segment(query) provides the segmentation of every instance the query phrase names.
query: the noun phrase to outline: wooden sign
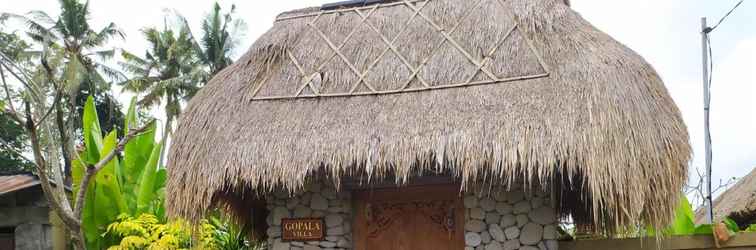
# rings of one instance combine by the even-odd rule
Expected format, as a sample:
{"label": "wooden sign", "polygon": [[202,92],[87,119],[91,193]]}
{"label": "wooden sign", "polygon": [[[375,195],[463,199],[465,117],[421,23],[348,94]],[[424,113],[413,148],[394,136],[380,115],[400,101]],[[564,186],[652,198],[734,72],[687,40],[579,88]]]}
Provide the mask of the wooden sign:
{"label": "wooden sign", "polygon": [[282,241],[322,241],[325,237],[324,220],[321,218],[284,218],[281,220],[282,236]]}

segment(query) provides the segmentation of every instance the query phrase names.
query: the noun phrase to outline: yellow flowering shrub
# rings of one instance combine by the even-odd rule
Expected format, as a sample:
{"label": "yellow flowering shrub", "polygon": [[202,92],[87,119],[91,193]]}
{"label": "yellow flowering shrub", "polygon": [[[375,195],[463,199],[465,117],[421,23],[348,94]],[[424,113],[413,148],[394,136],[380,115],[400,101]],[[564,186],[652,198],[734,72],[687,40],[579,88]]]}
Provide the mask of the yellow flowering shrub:
{"label": "yellow flowering shrub", "polygon": [[[178,221],[161,224],[155,215],[149,214],[142,214],[135,218],[128,215],[122,215],[114,222],[107,227],[106,235],[120,239],[120,244],[109,247],[108,250],[132,250],[139,249],[158,250],[189,249],[191,246],[191,231],[190,227],[186,222]],[[208,249],[205,246],[201,249]]]}
{"label": "yellow flowering shrub", "polygon": [[201,221],[200,230],[196,235],[196,242],[192,243],[192,227],[186,221],[176,221],[162,224],[156,215],[148,214],[142,214],[136,217],[124,214],[119,216],[117,220],[109,225],[106,231],[102,236],[114,240],[120,244],[108,247],[108,250],[134,250],[138,249],[157,250],[199,249],[217,250],[234,249],[264,249],[264,246],[249,246],[250,243],[243,239],[243,232],[233,231],[227,223],[216,218]]}

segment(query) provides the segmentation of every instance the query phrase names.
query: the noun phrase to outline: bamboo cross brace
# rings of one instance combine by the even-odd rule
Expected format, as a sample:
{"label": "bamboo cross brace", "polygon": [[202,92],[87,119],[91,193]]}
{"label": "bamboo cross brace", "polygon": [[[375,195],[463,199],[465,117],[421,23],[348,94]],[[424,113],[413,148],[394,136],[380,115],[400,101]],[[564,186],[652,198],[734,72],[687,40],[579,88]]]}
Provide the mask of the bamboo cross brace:
{"label": "bamboo cross brace", "polygon": [[[281,21],[300,18],[309,17],[324,14],[337,14],[350,12],[356,9],[362,10],[372,8],[368,6],[359,6],[361,7],[346,8],[334,10],[321,11],[312,13],[303,14],[288,16],[279,17],[274,21]],[[382,8],[391,7],[405,4],[402,2],[390,2],[388,3],[376,4],[377,8]],[[428,1],[430,0],[410,0],[410,2],[415,2]]]}
{"label": "bamboo cross brace", "polygon": [[[421,12],[419,15],[435,28],[447,41],[461,53],[472,63],[477,66],[482,68],[483,72],[487,74],[489,78],[494,79],[498,78],[492,73],[483,67],[481,62],[477,60],[467,51],[454,39],[449,35],[455,31],[453,30],[449,32],[450,33],[445,32],[443,28],[434,21]],[[462,23],[465,19],[471,15],[472,11],[468,11],[462,18],[461,17],[455,27]],[[482,1],[479,1],[475,7],[468,9],[470,10],[474,9],[478,7]],[[415,8],[414,6],[408,5],[411,8]]]}
{"label": "bamboo cross brace", "polygon": [[[373,92],[377,91],[362,77],[361,77],[360,73],[352,63],[348,59],[328,37],[319,29],[312,23],[309,23],[308,26],[312,29],[317,32],[317,33],[327,44],[344,62],[349,67],[352,72],[360,78],[361,82]],[[356,86],[349,92],[354,92],[358,86]]]}
{"label": "bamboo cross brace", "polygon": [[491,58],[498,49],[511,35],[517,28],[517,27],[516,23],[500,40],[495,43],[492,49],[488,52],[486,56],[482,62],[482,65],[477,68],[467,81],[467,83],[470,83],[478,74],[478,73],[483,71],[483,67],[486,67],[491,60],[490,58]]}
{"label": "bamboo cross brace", "polygon": [[[299,71],[306,83],[301,86],[295,96],[253,97],[253,100],[271,100],[322,97],[338,97],[401,93],[468,86],[495,83],[507,82],[547,77],[549,76],[548,69],[540,55],[531,41],[524,37],[530,51],[534,53],[546,73],[541,74],[504,78],[499,78],[492,73],[488,67],[492,56],[520,25],[516,23],[495,45],[481,61],[477,60],[458,43],[451,36],[466,18],[470,16],[473,10],[480,6],[483,0],[479,0],[472,8],[468,8],[461,18],[448,32],[442,27],[421,12],[430,0],[425,0],[423,4],[418,7],[413,7],[412,2],[421,2],[417,0],[405,0],[400,3],[392,3],[392,5],[405,5],[415,13],[406,21],[402,30],[390,41],[373,25],[367,21],[378,8],[387,6],[372,7],[368,15],[360,11],[368,8],[356,8],[339,11],[344,12],[355,11],[362,19],[359,25],[354,28],[338,47],[319,29],[314,25],[322,14],[331,12],[322,12],[306,16],[316,16],[308,25],[327,43],[334,53],[322,64],[317,68],[321,69],[324,64],[337,55],[349,66],[350,70],[360,78],[349,93],[319,94],[312,85],[312,80],[315,74],[307,76],[304,69],[291,52],[287,50],[289,58]],[[472,77],[465,82],[438,86],[429,86],[419,74],[433,56],[447,41],[477,67]],[[407,28],[417,16],[421,16],[427,22],[435,28],[437,32],[441,33],[442,37],[434,47],[429,56],[424,59],[418,67],[414,67],[398,50],[395,44],[408,30]],[[356,67],[340,51],[361,25],[367,23],[368,27],[378,34],[387,46],[377,58],[361,73],[357,72]],[[378,91],[365,81],[366,76],[389,51],[395,53],[403,63],[412,70],[411,76],[401,89]],[[406,89],[414,78],[418,78],[425,86],[417,89]],[[373,92],[366,92],[354,93],[360,83],[364,83]],[[491,80],[472,81],[479,72],[484,72]],[[308,86],[317,94],[300,96],[301,92]],[[496,0],[501,6],[506,7],[500,0]]]}
{"label": "bamboo cross brace", "polygon": [[[519,29],[520,25],[519,20],[515,19],[516,26],[520,32],[521,35],[523,39],[527,43],[528,47],[533,54],[535,55],[539,63],[547,74],[550,74],[550,70],[548,65],[545,62],[539,51],[536,49],[532,41],[520,30]],[[507,7],[504,2],[506,0],[497,0],[496,2],[503,8],[507,8]]]}
{"label": "bamboo cross brace", "polygon": [[[366,17],[361,15],[362,19],[359,24],[354,26],[345,38],[339,45],[336,50],[321,63],[313,72],[320,72],[330,60],[338,54],[339,54],[338,50],[342,49],[356,32],[361,24],[365,22],[377,9],[378,5],[372,7]],[[311,81],[314,78],[315,74],[307,75],[302,66],[300,66],[295,57],[290,54],[289,57],[295,64],[300,72],[303,79],[303,83],[298,90],[294,96],[300,96],[305,87],[309,86],[310,88],[316,96],[319,95],[319,90],[316,90]],[[309,24],[312,28],[317,21],[322,15],[317,15]]]}
{"label": "bamboo cross brace", "polygon": [[[403,28],[392,40],[391,43],[392,44],[396,43],[400,37],[404,35],[410,29],[406,29],[418,15],[421,10],[426,6],[428,1],[425,1],[421,7],[414,11],[413,15],[404,23]],[[380,61],[391,49],[388,47],[383,50],[381,54],[370,64],[362,74],[362,77],[365,77]],[[415,76],[410,76],[410,80],[405,84],[403,86],[401,89],[405,89],[411,81]],[[416,67],[415,69],[410,69],[415,72],[417,69]],[[417,77],[420,79],[422,78],[418,75]],[[422,81],[424,84],[425,82],[423,79]],[[426,85],[427,88],[430,85]]]}
{"label": "bamboo cross brace", "polygon": [[[426,66],[428,62],[434,55],[448,40],[445,36],[444,38],[439,41],[431,52],[429,56],[424,59],[423,60],[418,68],[413,71],[409,79],[404,84],[405,87],[409,85],[415,77],[419,77],[418,75],[421,70]],[[472,11],[479,6],[484,0],[480,0],[471,8],[467,9],[462,18],[451,28],[450,33],[455,32],[462,22],[467,16],[471,15]],[[404,0],[405,4],[410,8],[416,11],[422,17],[432,25],[438,30],[436,31],[443,32],[443,28],[438,25],[434,22],[430,20],[421,13],[408,2],[408,0]],[[497,78],[491,74],[487,74],[491,80],[496,80]]]}
{"label": "bamboo cross brace", "polygon": [[[370,9],[369,13],[365,16],[357,9],[354,9],[355,12],[362,17],[361,21],[356,25],[354,26],[350,32],[340,44],[339,43],[338,49],[341,50],[347,43],[360,27],[360,25],[364,24],[369,18],[377,9],[379,5],[375,5],[374,7]],[[324,66],[334,57],[338,54],[337,53],[333,53],[325,59],[316,69],[315,71],[321,71]]]}
{"label": "bamboo cross brace", "polygon": [[[316,72],[320,72],[330,60],[334,57],[339,54],[339,50],[343,48],[359,28],[361,24],[365,22],[375,11],[380,6],[376,5],[370,9],[370,10],[366,17],[359,13],[362,18],[359,24],[355,25],[333,53],[329,56],[312,71]],[[309,86],[310,88],[316,96],[319,95],[319,90],[316,90],[311,81],[314,78],[315,74],[308,75],[302,66],[298,62],[294,56],[289,52],[289,57],[291,61],[295,64],[300,72],[303,79],[303,84],[299,87],[297,93],[296,91],[295,97],[300,96],[305,87]],[[313,28],[317,20],[321,17],[323,12],[322,12],[314,18],[308,25]]]}
{"label": "bamboo cross brace", "polygon": [[[390,41],[373,25],[368,22],[365,24],[376,33],[379,35],[382,40],[387,46],[387,48],[391,50],[410,71],[412,71],[416,69],[398,50],[394,44]],[[424,79],[420,78],[418,78],[421,83],[426,87],[430,86]],[[358,14],[362,16],[363,15],[359,10],[355,10]],[[416,13],[413,17],[418,15]]]}
{"label": "bamboo cross brace", "polygon": [[303,79],[304,84],[300,87],[294,96],[296,97],[299,96],[304,89],[305,87],[309,86],[312,91],[317,95],[319,94],[319,90],[318,92],[311,84],[312,77],[314,77],[314,75],[309,76],[305,75],[307,74],[301,65],[291,52],[287,50],[287,55],[290,60],[295,66],[300,73],[300,75]]}

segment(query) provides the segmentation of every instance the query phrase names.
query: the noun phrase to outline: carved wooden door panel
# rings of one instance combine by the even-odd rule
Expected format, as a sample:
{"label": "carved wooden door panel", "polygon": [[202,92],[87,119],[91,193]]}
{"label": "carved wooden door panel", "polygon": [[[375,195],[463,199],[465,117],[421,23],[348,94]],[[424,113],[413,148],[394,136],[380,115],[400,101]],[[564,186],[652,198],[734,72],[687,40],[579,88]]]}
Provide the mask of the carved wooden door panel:
{"label": "carved wooden door panel", "polygon": [[369,190],[357,192],[355,196],[357,202],[354,234],[356,250],[460,250],[464,248],[464,208],[459,193],[459,186],[453,185],[427,186]]}

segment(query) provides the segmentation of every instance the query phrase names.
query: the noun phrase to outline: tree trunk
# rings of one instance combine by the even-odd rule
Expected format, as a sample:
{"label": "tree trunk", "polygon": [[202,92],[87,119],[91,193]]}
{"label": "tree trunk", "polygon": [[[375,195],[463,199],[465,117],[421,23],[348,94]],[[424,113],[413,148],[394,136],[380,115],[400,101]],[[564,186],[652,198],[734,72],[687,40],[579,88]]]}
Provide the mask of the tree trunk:
{"label": "tree trunk", "polygon": [[161,148],[159,161],[162,167],[166,165],[165,151],[166,152],[167,141],[171,132],[172,128],[172,120],[169,114],[171,112],[167,111],[166,112],[166,121],[161,142],[163,145]]}
{"label": "tree trunk", "polygon": [[72,135],[69,135],[66,126],[64,119],[64,113],[61,105],[56,105],[56,124],[57,128],[60,138],[61,142],[60,147],[61,145],[62,156],[64,163],[64,184],[67,186],[71,186],[72,182],[72,166],[71,162],[72,160],[71,156],[74,152],[70,148],[73,144],[71,138]]}

